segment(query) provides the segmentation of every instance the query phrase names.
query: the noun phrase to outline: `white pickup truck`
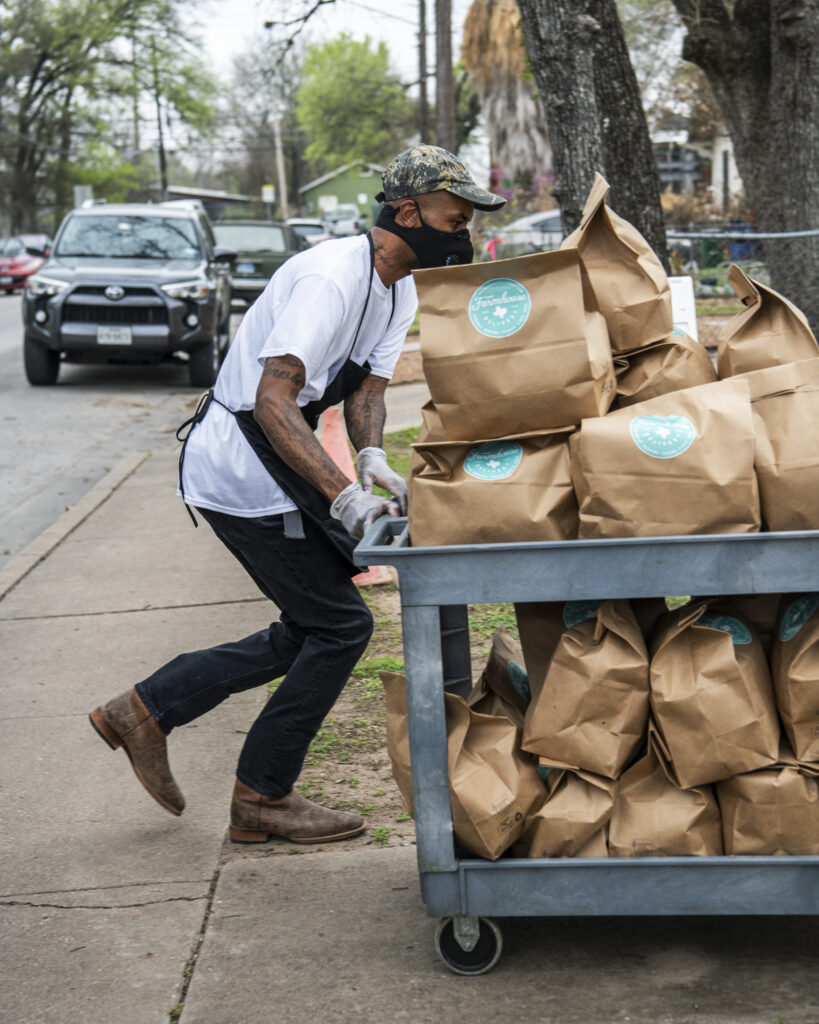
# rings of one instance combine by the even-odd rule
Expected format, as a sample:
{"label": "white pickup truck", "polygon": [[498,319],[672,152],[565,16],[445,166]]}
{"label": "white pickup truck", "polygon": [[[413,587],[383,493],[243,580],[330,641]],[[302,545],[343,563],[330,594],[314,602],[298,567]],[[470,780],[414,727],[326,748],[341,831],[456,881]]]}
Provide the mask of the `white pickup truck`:
{"label": "white pickup truck", "polygon": [[360,234],[366,232],[367,228],[365,216],[361,214],[356,204],[340,204],[332,210],[324,212],[322,218],[332,236],[339,237]]}

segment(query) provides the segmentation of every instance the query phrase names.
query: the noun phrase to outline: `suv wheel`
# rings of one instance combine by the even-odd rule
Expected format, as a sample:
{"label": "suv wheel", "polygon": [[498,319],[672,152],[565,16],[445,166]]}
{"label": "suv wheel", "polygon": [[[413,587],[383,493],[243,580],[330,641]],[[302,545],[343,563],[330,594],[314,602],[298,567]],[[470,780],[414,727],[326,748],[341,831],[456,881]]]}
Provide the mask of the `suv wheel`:
{"label": "suv wheel", "polygon": [[190,383],[194,386],[200,388],[210,388],[215,382],[218,374],[222,359],[219,333],[217,332],[207,343],[190,353],[189,364],[189,371]]}
{"label": "suv wheel", "polygon": [[30,385],[38,386],[43,385],[47,386],[56,384],[60,368],[60,353],[49,348],[25,334],[24,339],[24,365],[26,377]]}

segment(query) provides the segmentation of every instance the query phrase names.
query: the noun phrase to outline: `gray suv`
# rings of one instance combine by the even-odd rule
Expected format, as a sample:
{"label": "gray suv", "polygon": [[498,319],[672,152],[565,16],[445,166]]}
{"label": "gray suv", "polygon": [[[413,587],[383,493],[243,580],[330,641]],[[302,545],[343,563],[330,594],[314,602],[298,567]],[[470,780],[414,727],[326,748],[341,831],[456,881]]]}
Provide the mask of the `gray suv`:
{"label": "gray suv", "polygon": [[94,205],[72,211],[62,223],[47,261],[27,282],[23,300],[25,373],[31,385],[52,385],[58,378],[61,361],[127,363],[149,363],[187,356],[191,384],[200,388],[212,386],[229,344],[231,268],[236,252],[216,245],[208,217],[199,209],[157,204]]}

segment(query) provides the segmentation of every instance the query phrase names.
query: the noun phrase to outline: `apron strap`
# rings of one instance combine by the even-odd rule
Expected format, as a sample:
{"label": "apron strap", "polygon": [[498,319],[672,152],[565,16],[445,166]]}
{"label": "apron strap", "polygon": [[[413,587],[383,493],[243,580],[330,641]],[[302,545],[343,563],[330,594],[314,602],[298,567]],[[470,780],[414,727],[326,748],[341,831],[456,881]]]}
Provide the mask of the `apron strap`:
{"label": "apron strap", "polygon": [[178,466],[178,486],[186,509],[195,527],[198,527],[198,523],[192,510],[185,498],[183,479],[183,469],[186,447],[191,434],[195,426],[203,420],[211,403],[215,402],[232,413],[222,402],[215,398],[213,387],[206,394],[202,395],[192,416],[178,427],[176,431],[176,439],[182,442]]}

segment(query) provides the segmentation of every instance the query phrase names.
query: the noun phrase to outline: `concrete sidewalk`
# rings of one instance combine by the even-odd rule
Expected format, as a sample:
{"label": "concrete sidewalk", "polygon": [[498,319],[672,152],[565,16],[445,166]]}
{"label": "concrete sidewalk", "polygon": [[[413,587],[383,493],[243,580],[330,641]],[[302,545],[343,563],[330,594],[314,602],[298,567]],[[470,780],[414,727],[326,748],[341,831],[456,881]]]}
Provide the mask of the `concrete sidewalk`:
{"label": "concrete sidewalk", "polygon": [[561,1024],[631,1021],[655,1024],[817,1024],[819,1012],[814,960],[819,932],[815,919],[502,921],[506,951],[492,974],[473,979],[458,978],[442,967],[433,950],[434,925],[421,904],[413,849],[362,849],[338,843],[310,853],[283,841],[240,859],[224,838],[236,760],[244,734],[266,695],[242,694],[174,734],[170,758],[189,805],[180,819],[167,814],[137,785],[122,751],[113,753],[91,732],[87,712],[180,651],[235,638],[268,624],[270,608],[206,527],[194,531],[174,492],[176,453],[170,450],[126,463],[95,489],[82,508],[0,579],[0,629],[4,667],[0,701],[0,825],[0,1021],[14,1024],[166,1024],[174,1006],[181,1024],[356,1022],[551,1022]]}

